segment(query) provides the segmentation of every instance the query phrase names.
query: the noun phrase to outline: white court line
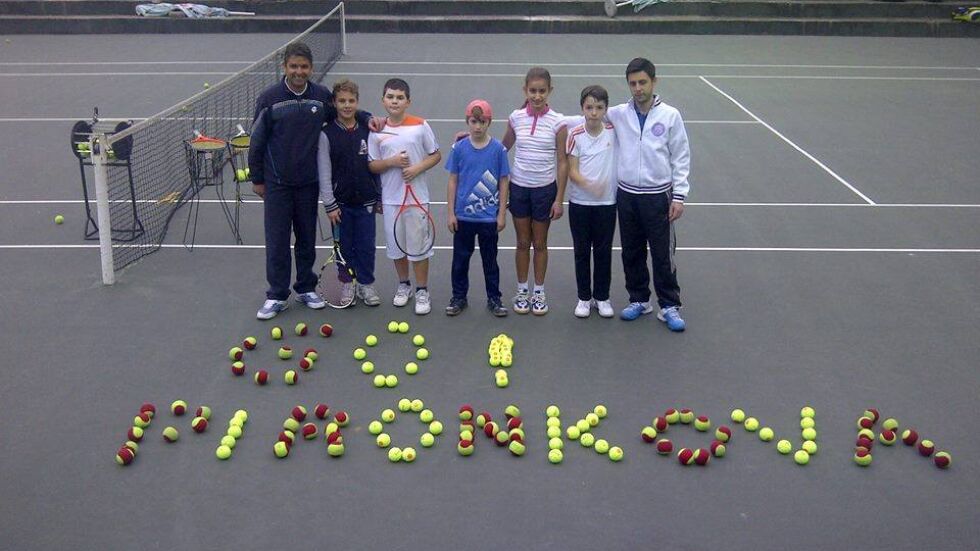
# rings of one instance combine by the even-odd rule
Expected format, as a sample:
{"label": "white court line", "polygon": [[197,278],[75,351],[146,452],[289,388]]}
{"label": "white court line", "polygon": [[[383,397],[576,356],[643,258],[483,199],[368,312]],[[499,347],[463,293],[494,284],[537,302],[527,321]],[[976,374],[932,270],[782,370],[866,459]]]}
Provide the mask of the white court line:
{"label": "white court line", "polygon": [[[980,209],[980,204],[928,203],[816,203],[767,202],[686,202],[685,206],[692,207],[753,207],[776,208],[847,208],[851,207],[872,208],[937,208],[960,209]],[[78,204],[83,204],[85,200],[78,199],[74,200],[0,200],[0,206]],[[199,202],[203,204],[219,204],[223,202],[216,199],[200,199]],[[241,204],[263,204],[263,200],[253,199],[241,200]],[[430,201],[429,205],[438,206],[447,206],[447,201]],[[151,204],[157,204],[157,200],[137,200],[136,203]],[[109,203],[129,203],[129,200],[114,200]],[[563,204],[568,205],[567,200]]]}
{"label": "white court line", "polygon": [[[814,253],[900,253],[904,254],[925,253],[957,253],[976,254],[980,253],[980,248],[841,248],[819,247],[677,247],[677,251],[698,252],[791,252]],[[54,245],[0,245],[0,250],[46,250],[69,249],[99,249],[99,244],[56,244]],[[265,245],[219,245],[195,244],[194,249],[215,250],[263,250]],[[131,249],[135,248],[156,249],[156,246],[144,245],[113,245],[113,249]],[[549,246],[548,251],[574,251],[572,246]],[[158,247],[164,249],[185,249],[184,244],[165,244]],[[453,250],[453,246],[434,246],[435,250]],[[498,250],[515,250],[516,246],[499,246]],[[332,249],[332,246],[317,246],[317,249],[326,250]],[[376,250],[385,250],[386,246],[376,246]],[[613,250],[621,250],[621,247],[614,246]]]}
{"label": "white court line", "polygon": [[736,100],[730,95],[720,89],[704,77],[701,77],[701,80],[733,103],[748,115],[759,122],[781,139],[816,164],[826,172],[868,203],[875,204],[872,200],[849,183],[824,164],[804,150],[754,114]]}
{"label": "white court line", "polygon": [[[0,117],[0,123],[5,122],[73,122],[80,120],[78,117],[71,118],[65,117],[12,117],[4,118]],[[759,124],[757,120],[695,120],[684,120],[685,124],[747,124],[752,125]],[[462,117],[456,118],[426,118],[425,120],[430,123],[453,123],[462,125],[465,124]],[[145,120],[149,117],[136,117],[120,118],[100,117],[100,121],[106,122],[139,121]],[[244,118],[230,118],[233,120],[251,121],[251,117]],[[504,121],[496,120],[492,122],[502,125]]]}

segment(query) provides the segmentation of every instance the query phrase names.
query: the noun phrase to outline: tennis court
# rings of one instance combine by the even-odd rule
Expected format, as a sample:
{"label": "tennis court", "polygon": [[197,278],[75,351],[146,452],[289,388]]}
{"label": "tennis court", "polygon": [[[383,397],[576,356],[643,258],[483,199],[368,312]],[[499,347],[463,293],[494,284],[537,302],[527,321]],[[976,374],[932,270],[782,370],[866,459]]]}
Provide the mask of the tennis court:
{"label": "tennis court", "polygon": [[[606,86],[614,103],[628,99],[623,70],[633,56],[646,55],[658,65],[658,93],[684,115],[692,146],[691,196],[678,230],[678,270],[689,330],[672,335],[652,315],[633,321],[574,318],[575,289],[568,220],[553,223],[547,287],[551,314],[494,319],[482,307],[482,273],[471,266],[471,308],[455,319],[441,314],[450,296],[451,240],[442,203],[432,206],[439,230],[430,279],[434,312],[425,318],[389,305],[395,274],[379,249],[377,271],[382,307],[312,312],[295,304],[272,323],[254,319],[265,290],[261,202],[246,194],[241,223],[242,245],[236,244],[213,190],[203,190],[194,252],[183,250],[184,207],[174,215],[162,249],[117,273],[115,286],[102,286],[98,242],[84,241],[85,209],[68,130],[97,106],[106,119],[147,118],[250,64],[291,39],[286,35],[18,36],[0,48],[0,294],[4,384],[0,386],[1,531],[9,549],[117,548],[558,549],[777,549],[973,549],[980,492],[975,424],[980,350],[980,195],[976,167],[980,144],[980,42],[967,39],[670,36],[354,35],[326,82],[346,76],[359,82],[362,108],[380,113],[381,85],[395,75],[412,85],[412,112],[428,119],[446,152],[469,100],[482,96],[496,108],[492,134],[502,136],[504,113],[521,104],[523,75],[532,64],[550,68],[555,82],[551,105],[567,115],[578,111],[578,92],[589,83]],[[702,467],[683,467],[639,439],[640,429],[670,407],[691,409],[735,430],[726,456]],[[276,460],[271,449],[292,406],[319,402],[350,413],[344,458],[329,458],[323,439],[296,443],[288,459]],[[953,466],[944,472],[903,444],[874,446],[874,465],[864,470],[852,462],[857,417],[870,406],[953,454]],[[480,436],[473,456],[456,453],[456,411],[464,402],[499,417],[512,402],[522,408],[529,452],[518,459]],[[555,403],[566,427],[601,402],[610,412],[595,434],[626,450],[619,464],[568,440],[562,465],[549,465],[544,410]],[[415,464],[390,464],[366,426],[402,397],[421,398],[447,428],[430,450],[417,446],[422,424],[404,413],[388,429],[395,444],[420,450]],[[798,446],[800,407],[815,407],[820,450],[804,468],[727,419],[739,407]],[[285,387],[269,330],[274,324],[287,329],[286,345],[318,348],[321,359],[297,386]],[[159,408],[133,464],[121,469],[112,458],[143,401]],[[245,362],[269,369],[275,381],[265,388],[230,374],[227,350],[251,334],[260,342]],[[516,340],[509,388],[496,389],[485,347],[501,331]],[[370,333],[382,341],[367,351],[381,373],[399,373],[397,389],[376,390],[350,354]],[[407,338],[386,333],[388,320],[407,320],[433,353],[414,377],[401,371],[415,350]],[[213,408],[211,427],[201,435],[165,410],[176,399]],[[230,461],[217,461],[214,453],[229,418],[242,407],[250,419]],[[501,287],[507,300],[515,285],[511,223],[501,236]],[[711,436],[677,424],[666,433],[676,447],[708,447]],[[333,338],[292,335],[297,322],[334,325]],[[619,310],[626,302],[618,248],[613,261],[613,305]],[[431,195],[444,202],[445,171],[437,168]],[[182,433],[174,445],[160,439],[167,424]]]}

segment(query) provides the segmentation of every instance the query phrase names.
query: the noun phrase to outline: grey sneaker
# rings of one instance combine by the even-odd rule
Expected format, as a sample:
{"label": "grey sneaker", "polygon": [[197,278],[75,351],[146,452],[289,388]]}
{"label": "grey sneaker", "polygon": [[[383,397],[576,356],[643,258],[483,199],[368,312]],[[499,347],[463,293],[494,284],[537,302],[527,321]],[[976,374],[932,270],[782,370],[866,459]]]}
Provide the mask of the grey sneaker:
{"label": "grey sneaker", "polygon": [[531,297],[531,310],[534,315],[545,315],[548,311],[548,307],[546,297],[544,292],[534,292]]}
{"label": "grey sneaker", "polygon": [[487,305],[488,310],[496,317],[506,317],[508,314],[508,310],[504,308],[499,298],[489,299]]}
{"label": "grey sneaker", "polygon": [[513,309],[516,314],[526,314],[530,312],[530,304],[529,295],[527,290],[519,290],[513,300]]}
{"label": "grey sneaker", "polygon": [[303,293],[296,295],[296,301],[304,304],[311,309],[322,309],[326,307],[325,301],[315,292],[311,290],[311,292]]}
{"label": "grey sneaker", "polygon": [[286,310],[288,307],[288,302],[284,301],[268,299],[258,311],[256,315],[257,319],[266,320],[273,318],[280,312]]}
{"label": "grey sneaker", "polygon": [[411,294],[411,286],[403,283],[399,283],[392,301],[393,305],[397,307],[403,307],[407,304]]}
{"label": "grey sneaker", "polygon": [[357,287],[357,295],[363,302],[366,306],[377,306],[381,304],[381,299],[373,285],[359,285]]}
{"label": "grey sneaker", "polygon": [[415,303],[414,310],[416,315],[427,315],[431,310],[431,306],[429,294],[426,289],[418,289],[415,293]]}

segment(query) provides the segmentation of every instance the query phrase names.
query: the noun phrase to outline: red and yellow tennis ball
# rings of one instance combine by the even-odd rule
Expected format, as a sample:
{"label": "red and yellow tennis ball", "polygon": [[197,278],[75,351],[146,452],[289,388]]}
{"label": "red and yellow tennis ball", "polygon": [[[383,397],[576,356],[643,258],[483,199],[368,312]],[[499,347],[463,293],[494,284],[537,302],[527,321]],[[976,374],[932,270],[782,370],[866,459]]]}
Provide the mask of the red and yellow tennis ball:
{"label": "red and yellow tennis ball", "polygon": [[474,410],[472,406],[468,404],[463,404],[459,409],[459,419],[463,421],[467,421],[472,419],[474,414]]}
{"label": "red and yellow tennis ball", "polygon": [[865,448],[858,448],[855,452],[853,458],[854,462],[860,466],[864,467],[869,466],[872,462],[873,458],[869,450]]}
{"label": "red and yellow tennis ball", "polygon": [[248,336],[243,341],[243,347],[247,350],[254,350],[257,346],[257,339],[253,336]]}
{"label": "red and yellow tennis ball", "polygon": [[258,370],[254,376],[254,380],[256,384],[261,386],[267,384],[269,376],[268,372],[264,370]]}
{"label": "red and yellow tennis ball", "polygon": [[509,443],[508,448],[511,453],[516,456],[523,456],[526,451],[526,446],[519,440],[511,440]]}
{"label": "red and yellow tennis ball", "polygon": [[194,432],[198,433],[202,433],[206,431],[208,424],[208,422],[206,418],[199,416],[193,419],[191,425]]}
{"label": "red and yellow tennis ball", "polygon": [[657,417],[652,420],[652,425],[657,432],[660,433],[666,432],[668,430],[669,424],[665,418],[661,417]]}
{"label": "red and yellow tennis ball", "polygon": [[858,431],[858,437],[865,437],[873,441],[876,437],[875,433],[872,430],[868,429],[862,429]]}
{"label": "red and yellow tennis ball", "polygon": [[135,457],[134,453],[129,447],[123,446],[118,450],[114,460],[121,466],[126,466],[130,464]]}
{"label": "red and yellow tennis ball", "polygon": [[934,443],[930,440],[924,439],[919,442],[918,447],[919,454],[925,457],[928,457],[932,455],[935,449]]}
{"label": "red and yellow tennis ball", "polygon": [[718,440],[714,440],[711,444],[709,449],[712,455],[719,458],[724,457],[727,452],[727,448],[723,442]]}
{"label": "red and yellow tennis ball", "polygon": [[680,420],[680,415],[679,411],[673,408],[669,408],[664,412],[664,417],[669,424],[677,424]]}
{"label": "red and yellow tennis ball", "polygon": [[336,442],[328,444],[327,449],[328,454],[330,457],[337,458],[343,456],[345,452],[345,445],[341,442]]}
{"label": "red and yellow tennis ball", "polygon": [[318,403],[314,409],[314,415],[319,419],[324,420],[328,417],[330,409],[328,405],[322,403]]}
{"label": "red and yellow tennis ball", "polygon": [[935,454],[933,458],[935,466],[939,468],[944,469],[948,468],[951,464],[951,456],[948,452],[940,451]]}
{"label": "red and yellow tennis ball", "polygon": [[694,455],[695,465],[703,466],[707,465],[710,459],[711,454],[708,450],[704,449],[699,449],[695,451]]}
{"label": "red and yellow tennis ball", "polygon": [[657,442],[656,446],[658,454],[663,455],[669,455],[673,450],[673,445],[671,441],[667,439],[662,439]]}
{"label": "red and yellow tennis ball", "polygon": [[283,329],[275,325],[270,331],[270,335],[273,340],[281,340],[283,337]]}
{"label": "red and yellow tennis ball", "polygon": [[336,422],[340,427],[344,427],[348,425],[350,421],[350,415],[345,411],[338,411],[334,417]]}
{"label": "red and yellow tennis ball", "polygon": [[505,417],[509,419],[513,417],[517,417],[521,415],[520,409],[515,404],[511,404],[505,407]]}
{"label": "red and yellow tennis ball", "polygon": [[155,405],[151,403],[147,402],[147,403],[142,404],[139,410],[140,413],[144,413],[148,414],[151,418],[155,415],[156,411]]}
{"label": "red and yellow tennis ball", "polygon": [[304,439],[308,440],[312,440],[316,438],[318,433],[317,426],[313,423],[305,423],[301,429],[301,433]]}
{"label": "red and yellow tennis ball", "polygon": [[[483,429],[487,422],[492,421],[492,415],[488,412],[484,411],[479,414],[476,418],[476,424],[478,428]],[[552,418],[548,418],[548,427],[552,426],[550,423]]]}
{"label": "red and yellow tennis ball", "polygon": [[701,432],[705,432],[710,429],[711,425],[709,418],[706,416],[698,416],[694,421],[694,425],[696,429]]}
{"label": "red and yellow tennis ball", "polygon": [[294,433],[298,432],[300,428],[300,422],[293,418],[289,416],[283,423],[283,428],[290,431]]}
{"label": "red and yellow tennis ball", "polygon": [[144,434],[144,429],[135,426],[130,428],[127,434],[127,439],[136,442],[141,442],[143,438]]}
{"label": "red and yellow tennis ball", "polygon": [[339,430],[335,430],[328,433],[325,431],[326,436],[326,440],[328,444],[341,443],[343,442],[343,438],[341,433]]}
{"label": "red and yellow tennis ball", "polygon": [[235,346],[229,350],[229,359],[233,361],[240,361],[243,357],[243,349],[239,347]]}
{"label": "red and yellow tennis ball", "polygon": [[918,439],[918,435],[916,431],[912,429],[905,429],[902,434],[902,439],[903,443],[909,446],[914,446]]}
{"label": "red and yellow tennis ball", "polygon": [[523,427],[523,421],[521,417],[513,417],[507,420],[507,426],[508,430],[510,430]]}
{"label": "red and yellow tennis ball", "polygon": [[240,362],[234,362],[231,367],[232,372],[236,376],[241,376],[245,374],[246,370],[245,363],[238,361]]}
{"label": "red and yellow tennis ball", "polygon": [[304,351],[303,356],[315,362],[318,358],[318,351],[314,348],[309,348]]}
{"label": "red and yellow tennis ball", "polygon": [[897,420],[893,418],[889,418],[884,420],[882,424],[883,429],[891,430],[892,432],[896,431],[899,426],[899,424]]}
{"label": "red and yellow tennis ball", "polygon": [[149,426],[151,422],[151,416],[146,413],[141,413],[134,417],[133,424],[135,427],[145,428]]}
{"label": "red and yellow tennis ball", "polygon": [[647,426],[641,430],[641,438],[644,442],[649,443],[655,442],[658,432],[653,428],[655,427]]}
{"label": "red and yellow tennis ball", "polygon": [[314,364],[314,361],[307,357],[305,357],[299,361],[299,366],[303,371],[307,371],[311,370]]}
{"label": "red and yellow tennis ball", "polygon": [[510,437],[508,432],[501,430],[496,433],[494,437],[495,443],[499,446],[506,446],[510,441]]}
{"label": "red and yellow tennis ball", "polygon": [[289,445],[293,445],[295,438],[295,432],[288,430],[284,430],[279,433],[277,440],[284,442]]}
{"label": "red and yellow tennis ball", "polygon": [[881,431],[878,438],[881,443],[885,445],[890,446],[894,444],[897,438],[895,433],[892,430],[886,429]]}
{"label": "red and yellow tennis ball", "polygon": [[856,442],[856,446],[871,449],[873,446],[874,441],[863,434],[862,436],[859,436]]}
{"label": "red and yellow tennis ball", "polygon": [[282,459],[287,457],[289,453],[289,445],[285,442],[281,441],[277,441],[274,445],[274,455],[278,458]]}
{"label": "red and yellow tennis ball", "polygon": [[278,355],[279,359],[283,360],[287,360],[292,358],[293,354],[292,348],[289,346],[283,346],[279,348]]}
{"label": "red and yellow tennis ball", "polygon": [[678,462],[682,465],[686,466],[694,464],[694,451],[690,449],[686,448],[682,448],[677,454]]}
{"label": "red and yellow tennis ball", "polygon": [[858,419],[857,424],[857,429],[872,429],[875,423],[874,419],[869,417],[865,416]]}
{"label": "red and yellow tennis ball", "polygon": [[302,405],[298,405],[293,407],[290,413],[290,416],[295,419],[299,422],[303,422],[306,418],[308,413],[306,408]]}
{"label": "red and yellow tennis ball", "polygon": [[876,423],[880,417],[878,410],[874,408],[868,408],[863,414],[863,416],[871,418]]}
{"label": "red and yellow tennis ball", "polygon": [[460,440],[457,446],[458,453],[462,456],[469,456],[473,454],[474,450],[473,442],[470,440]]}
{"label": "red and yellow tennis ball", "polygon": [[294,385],[298,383],[298,373],[294,370],[287,370],[284,374],[284,380],[285,384],[290,385]]}
{"label": "red and yellow tennis ball", "polygon": [[719,441],[723,443],[727,443],[731,439],[732,433],[730,428],[724,425],[717,428],[715,432],[715,438]]}
{"label": "red and yellow tennis ball", "polygon": [[163,430],[163,439],[170,443],[176,442],[179,438],[179,432],[175,427],[169,426]]}
{"label": "red and yellow tennis ball", "polygon": [[308,328],[306,323],[300,322],[295,325],[294,329],[294,333],[298,336],[305,336],[308,332]]}
{"label": "red and yellow tennis ball", "polygon": [[171,405],[171,411],[173,415],[178,416],[182,416],[186,411],[188,407],[185,401],[181,400],[175,400]]}
{"label": "red and yellow tennis ball", "polygon": [[122,445],[127,448],[128,448],[133,451],[134,454],[138,453],[139,448],[139,444],[133,441],[129,440],[128,440]]}
{"label": "red and yellow tennis ball", "polygon": [[202,417],[206,420],[210,420],[211,414],[211,408],[208,406],[199,406],[196,411],[195,417]]}

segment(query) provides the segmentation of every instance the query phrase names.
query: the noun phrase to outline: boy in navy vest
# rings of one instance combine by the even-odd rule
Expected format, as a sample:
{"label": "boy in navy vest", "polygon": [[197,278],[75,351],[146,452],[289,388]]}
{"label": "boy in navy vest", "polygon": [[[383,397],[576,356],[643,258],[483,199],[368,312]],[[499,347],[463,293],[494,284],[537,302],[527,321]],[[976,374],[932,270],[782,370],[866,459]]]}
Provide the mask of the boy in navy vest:
{"label": "boy in navy vest", "polygon": [[340,270],[339,277],[344,283],[344,299],[360,298],[368,307],[380,305],[380,298],[374,287],[375,250],[376,230],[374,215],[380,204],[380,180],[368,168],[368,145],[369,129],[356,120],[359,95],[357,83],[345,79],[333,84],[333,95],[338,117],[335,121],[324,124],[319,140],[318,165],[320,196],[331,224],[338,225],[342,255],[352,269],[357,280],[356,287],[346,270]]}

